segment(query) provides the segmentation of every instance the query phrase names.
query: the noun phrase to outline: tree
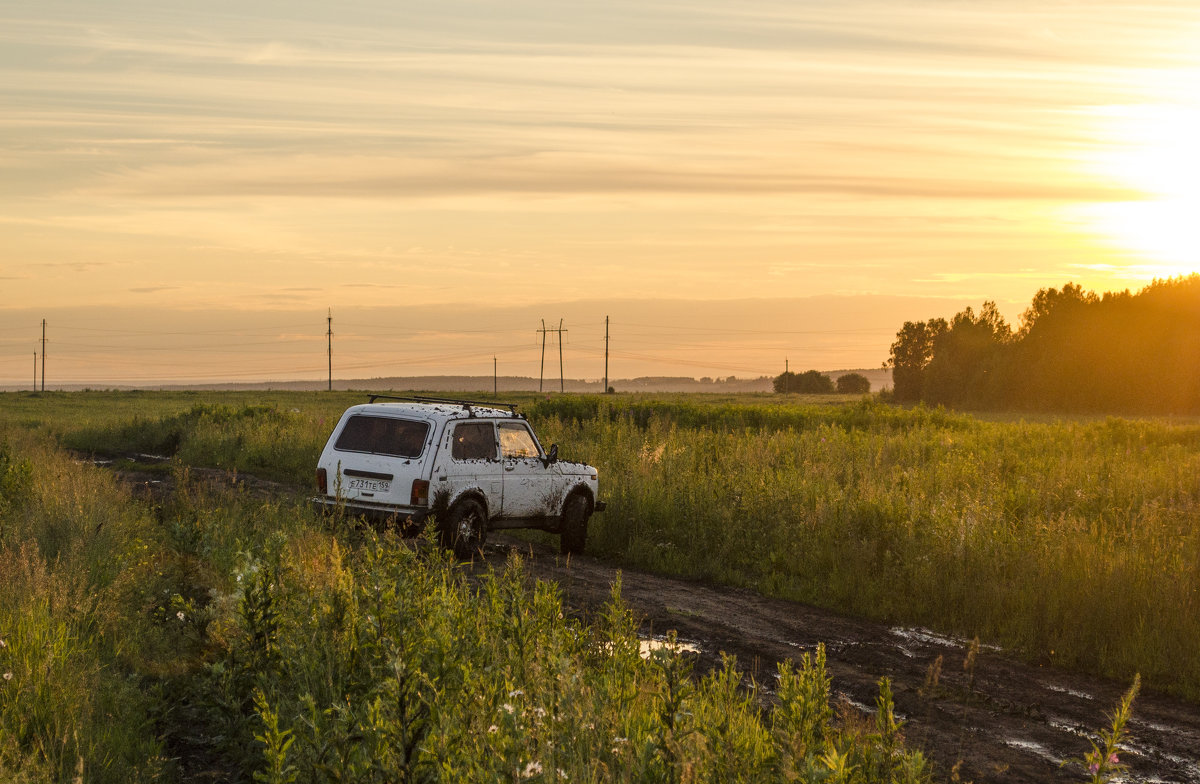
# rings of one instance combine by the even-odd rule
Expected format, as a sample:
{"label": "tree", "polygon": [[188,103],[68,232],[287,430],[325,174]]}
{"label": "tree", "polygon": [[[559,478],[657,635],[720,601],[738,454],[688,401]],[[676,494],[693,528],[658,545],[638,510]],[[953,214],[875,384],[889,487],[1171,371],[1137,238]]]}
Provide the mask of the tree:
{"label": "tree", "polygon": [[926,402],[949,405],[977,405],[994,402],[1003,390],[1004,382],[1002,374],[1005,347],[1012,341],[1012,331],[999,312],[994,302],[985,300],[978,315],[969,307],[954,316],[947,329],[943,330],[933,341],[933,356],[926,368],[921,397]]}
{"label": "tree", "polygon": [[830,394],[835,391],[833,381],[826,375],[816,370],[810,370],[799,374],[786,371],[773,379],[773,389],[778,393]]}
{"label": "tree", "polygon": [[773,379],[773,388],[775,393],[784,393],[799,392],[798,385],[796,381],[797,375],[790,371],[785,371]]}
{"label": "tree", "polygon": [[869,394],[871,386],[870,381],[863,375],[856,373],[851,373],[840,376],[836,381],[836,389],[838,393],[845,394]]}
{"label": "tree", "polygon": [[949,328],[944,319],[939,318],[918,322],[906,322],[896,336],[896,341],[892,344],[887,365],[893,369],[893,382],[895,399],[900,402],[914,402],[920,400],[923,391],[925,371],[933,356],[934,340]]}

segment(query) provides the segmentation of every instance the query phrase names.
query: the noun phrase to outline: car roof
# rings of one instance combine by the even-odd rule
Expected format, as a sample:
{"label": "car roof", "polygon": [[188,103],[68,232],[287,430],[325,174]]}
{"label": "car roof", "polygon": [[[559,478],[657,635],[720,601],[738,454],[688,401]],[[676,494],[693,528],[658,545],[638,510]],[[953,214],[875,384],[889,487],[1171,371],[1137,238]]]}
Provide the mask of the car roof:
{"label": "car roof", "polygon": [[442,421],[481,418],[521,419],[521,417],[508,410],[470,404],[395,402],[386,403],[369,403],[356,405],[347,409],[347,413],[366,414],[374,414],[397,417],[412,417]]}

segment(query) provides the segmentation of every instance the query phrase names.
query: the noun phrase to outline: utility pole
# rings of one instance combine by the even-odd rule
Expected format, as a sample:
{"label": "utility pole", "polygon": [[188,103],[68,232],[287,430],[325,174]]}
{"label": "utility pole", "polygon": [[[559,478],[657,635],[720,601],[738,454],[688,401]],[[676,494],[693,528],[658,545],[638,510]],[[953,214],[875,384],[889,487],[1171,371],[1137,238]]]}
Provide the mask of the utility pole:
{"label": "utility pole", "polygon": [[46,320],[42,319],[42,337],[41,341],[42,345],[41,382],[41,391],[45,392],[45,380],[46,332]]}
{"label": "utility pole", "polygon": [[33,353],[33,363],[34,361],[33,370],[34,374],[33,379],[33,389],[36,393],[38,387],[37,382],[37,358],[38,354],[35,350]]}
{"label": "utility pole", "polygon": [[604,383],[603,393],[607,394],[609,387],[608,381],[609,345],[609,317],[606,315],[605,340],[605,360]]}
{"label": "utility pole", "polygon": [[560,392],[565,390],[565,384],[563,376],[563,362],[562,335],[566,330],[562,327],[563,322],[560,317],[560,323],[558,329],[552,329],[546,328],[544,319],[542,319],[542,327],[538,330],[542,335],[542,349],[541,368],[539,376],[539,392],[542,392],[543,387],[544,369],[544,360],[546,336],[547,332],[556,332],[558,337],[560,360]]}
{"label": "utility pole", "polygon": [[789,360],[785,356],[785,364],[784,385],[784,392],[785,394],[790,392],[790,376],[788,375],[789,371]]}
{"label": "utility pole", "polygon": [[497,363],[497,358],[494,354],[493,361],[493,366],[494,386],[493,393],[494,397],[498,397],[498,386]]}
{"label": "utility pole", "polygon": [[328,391],[332,391],[332,319],[331,308],[329,308],[327,318],[328,363]]}
{"label": "utility pole", "polygon": [[544,362],[545,344],[547,331],[545,326],[544,317],[541,321],[543,325],[539,331],[542,335],[542,341],[541,364],[539,374],[539,393],[543,392]]}

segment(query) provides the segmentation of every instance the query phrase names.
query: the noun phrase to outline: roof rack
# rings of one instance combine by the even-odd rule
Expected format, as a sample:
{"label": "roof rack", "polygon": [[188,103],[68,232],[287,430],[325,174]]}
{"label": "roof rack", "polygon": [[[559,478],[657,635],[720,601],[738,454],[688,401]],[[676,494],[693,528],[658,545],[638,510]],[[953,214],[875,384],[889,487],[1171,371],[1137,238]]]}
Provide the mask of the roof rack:
{"label": "roof rack", "polygon": [[369,403],[373,403],[380,399],[426,403],[434,403],[456,405],[460,406],[469,412],[476,406],[495,408],[499,407],[508,408],[512,416],[517,417],[516,409],[519,404],[490,401],[482,401],[420,396],[402,396],[386,394],[369,394]]}

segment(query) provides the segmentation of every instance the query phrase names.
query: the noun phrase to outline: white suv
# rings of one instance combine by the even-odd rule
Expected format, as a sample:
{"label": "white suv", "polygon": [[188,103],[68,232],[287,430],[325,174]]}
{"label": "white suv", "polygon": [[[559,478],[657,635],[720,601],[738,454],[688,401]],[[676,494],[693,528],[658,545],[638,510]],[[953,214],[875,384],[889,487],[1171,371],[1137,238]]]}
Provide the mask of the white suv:
{"label": "white suv", "polygon": [[[606,506],[597,500],[598,470],[588,465],[558,460],[557,444],[545,453],[525,418],[510,404],[507,411],[484,403],[433,398],[371,395],[369,403],[348,408],[334,429],[320,457],[316,473],[319,493],[312,503],[323,510],[338,509],[375,519],[392,519],[408,527],[421,525],[432,514],[442,542],[461,557],[467,557],[482,545],[489,530],[508,528],[538,528],[559,534],[562,553],[578,553],[584,550],[589,517]],[[380,398],[398,402],[377,403]]]}

